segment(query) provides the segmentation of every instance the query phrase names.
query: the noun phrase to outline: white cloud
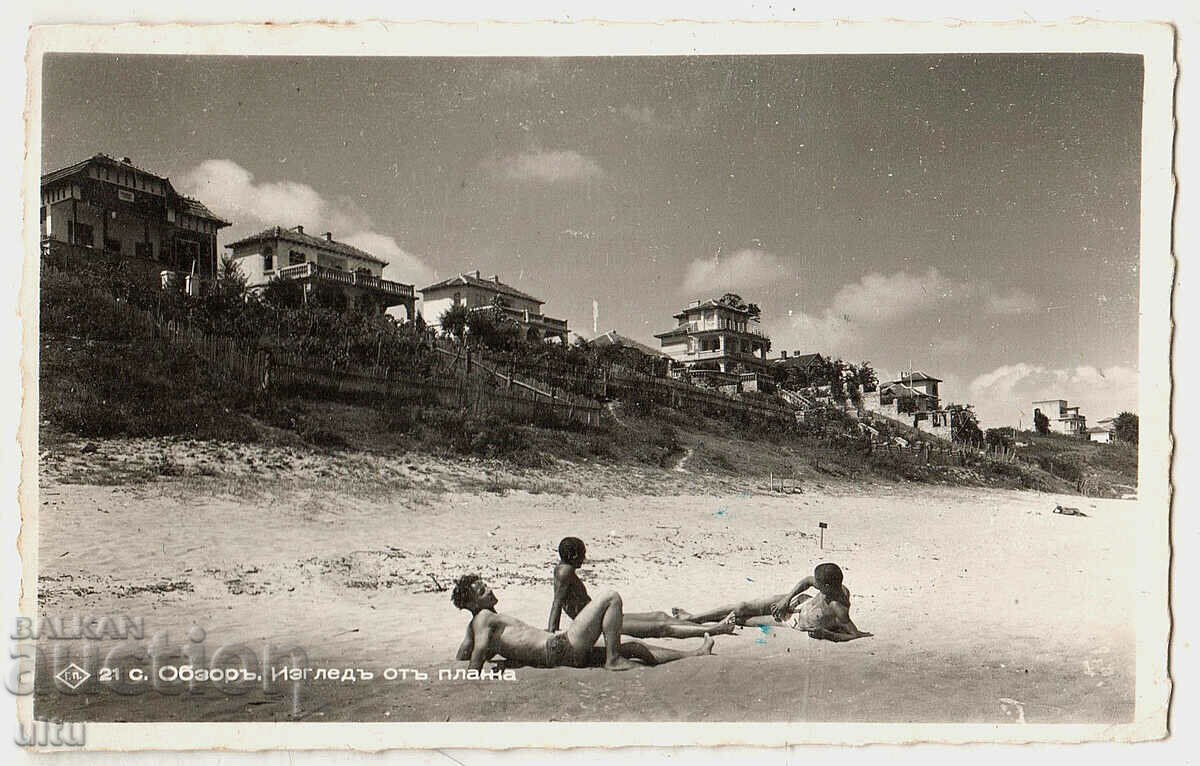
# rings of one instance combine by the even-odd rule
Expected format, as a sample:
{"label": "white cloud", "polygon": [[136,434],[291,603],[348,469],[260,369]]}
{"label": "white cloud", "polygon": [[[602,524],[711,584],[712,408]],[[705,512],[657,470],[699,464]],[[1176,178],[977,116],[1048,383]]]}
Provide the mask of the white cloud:
{"label": "white cloud", "polygon": [[683,283],[683,290],[690,293],[699,293],[737,288],[756,287],[769,284],[781,278],[784,264],[777,256],[759,249],[744,249],[726,256],[693,260],[688,266]]}
{"label": "white cloud", "polygon": [[418,257],[406,251],[392,237],[374,232],[366,231],[339,238],[344,242],[388,261],[383,273],[385,278],[412,284],[419,290],[435,281],[433,270]]}
{"label": "white cloud", "polygon": [[[934,267],[922,273],[897,272],[889,274],[873,272],[841,287],[832,295],[826,308],[815,313],[792,310],[783,318],[768,323],[773,337],[779,339],[778,347],[817,350],[851,359],[868,358],[881,352],[880,344],[885,336],[895,337],[893,325],[921,317],[959,317],[965,308],[992,315],[1013,315],[1037,310],[1037,302],[1033,295],[1021,289],[1002,291],[988,283],[956,280],[948,277]],[[961,355],[975,342],[962,336],[933,341],[930,351],[942,355]],[[749,271],[757,277],[757,284],[766,284],[778,277],[763,266],[779,266],[779,259],[761,259]],[[699,262],[694,262],[688,272],[689,278]]]}
{"label": "white cloud", "polygon": [[549,182],[578,181],[604,177],[604,171],[595,159],[571,150],[543,151],[539,150],[512,155],[496,160],[485,161],[484,167],[495,175],[512,180]]}
{"label": "white cloud", "polygon": [[331,231],[336,239],[360,248],[390,262],[383,275],[388,279],[423,286],[432,278],[432,270],[418,257],[404,250],[395,239],[374,229],[369,217],[351,202],[327,199],[309,185],[291,181],[266,182],[256,183],[252,173],[231,160],[209,159],[185,173],[176,180],[181,190],[200,199],[220,214],[235,222],[222,239],[230,241],[268,226],[304,226],[313,232]]}
{"label": "white cloud", "polygon": [[988,292],[985,301],[985,306],[988,313],[999,315],[1012,315],[1029,313],[1035,311],[1038,307],[1038,303],[1035,297],[1029,292],[1019,289],[1015,289],[1007,293]]}
{"label": "white cloud", "polygon": [[666,131],[672,128],[666,121],[659,118],[654,108],[649,106],[635,107],[631,105],[625,105],[616,110],[618,114],[636,125],[655,131]]}
{"label": "white cloud", "polygon": [[913,275],[903,272],[887,275],[872,273],[865,276],[858,282],[843,286],[834,296],[829,310],[856,322],[878,323],[900,319],[927,310],[947,301],[960,299],[968,289],[965,284],[952,281],[931,267],[925,274]]}
{"label": "white cloud", "polygon": [[1125,410],[1137,412],[1138,374],[1135,369],[1118,365],[1103,369],[1090,366],[1058,369],[1022,362],[1003,366],[978,376],[969,383],[967,398],[975,407],[986,426],[1016,425],[1020,417],[1027,428],[1032,423],[1032,401],[1049,399],[1066,399],[1071,406],[1080,406],[1090,425]]}

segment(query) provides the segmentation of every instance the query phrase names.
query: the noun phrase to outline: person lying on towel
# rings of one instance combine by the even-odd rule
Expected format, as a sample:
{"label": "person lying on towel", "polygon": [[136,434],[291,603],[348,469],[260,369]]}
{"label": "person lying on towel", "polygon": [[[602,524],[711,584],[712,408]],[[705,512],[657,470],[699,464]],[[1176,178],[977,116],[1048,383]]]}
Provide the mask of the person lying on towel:
{"label": "person lying on towel", "polygon": [[[843,583],[843,573],[838,565],[824,562],[815,568],[813,574],[802,579],[787,593],[734,603],[695,613],[676,608],[671,611],[677,618],[702,623],[732,613],[739,625],[758,625],[777,626],[781,624],[806,632],[813,638],[842,642],[873,635],[860,631],[850,618],[850,593]],[[817,592],[811,596],[803,591],[814,588]]]}

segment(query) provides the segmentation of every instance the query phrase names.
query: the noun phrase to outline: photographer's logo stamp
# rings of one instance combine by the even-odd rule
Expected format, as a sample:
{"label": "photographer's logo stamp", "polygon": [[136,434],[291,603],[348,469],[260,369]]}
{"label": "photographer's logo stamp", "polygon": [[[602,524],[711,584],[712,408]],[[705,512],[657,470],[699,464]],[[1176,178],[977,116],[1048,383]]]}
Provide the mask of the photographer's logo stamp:
{"label": "photographer's logo stamp", "polygon": [[73,690],[77,689],[89,679],[93,675],[73,662],[55,674],[55,678],[68,687]]}

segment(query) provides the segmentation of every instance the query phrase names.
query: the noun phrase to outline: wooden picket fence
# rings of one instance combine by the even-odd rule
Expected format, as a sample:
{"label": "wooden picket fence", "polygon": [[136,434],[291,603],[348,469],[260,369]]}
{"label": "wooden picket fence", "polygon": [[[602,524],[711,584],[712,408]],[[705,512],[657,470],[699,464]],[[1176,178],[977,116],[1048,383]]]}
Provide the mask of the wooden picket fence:
{"label": "wooden picket fence", "polygon": [[[472,367],[479,365],[501,380],[513,379],[528,387],[546,389],[568,398],[573,395],[587,401],[604,400],[617,397],[641,397],[674,408],[690,405],[697,405],[712,410],[783,420],[793,424],[797,420],[795,410],[782,406],[774,406],[766,402],[743,400],[727,394],[669,378],[650,376],[615,363],[588,370],[568,366],[543,363],[515,365],[507,371],[489,368],[489,358],[477,349],[472,351]],[[461,348],[441,340],[437,346],[443,354],[449,354]]]}
{"label": "wooden picket fence", "polygon": [[534,420],[549,416],[559,421],[591,427],[600,425],[602,408],[598,403],[585,401],[576,396],[564,396],[516,383],[503,387],[462,374],[451,364],[435,365],[434,374],[427,378],[419,378],[378,367],[327,367],[296,354],[277,350],[247,350],[235,338],[211,335],[184,321],[166,320],[97,289],[95,294],[114,302],[131,334],[156,339],[178,349],[186,349],[196,354],[222,373],[226,384],[266,397],[282,393],[320,392],[340,396],[368,396],[386,400],[420,402],[467,410],[472,415],[503,414],[516,419]]}

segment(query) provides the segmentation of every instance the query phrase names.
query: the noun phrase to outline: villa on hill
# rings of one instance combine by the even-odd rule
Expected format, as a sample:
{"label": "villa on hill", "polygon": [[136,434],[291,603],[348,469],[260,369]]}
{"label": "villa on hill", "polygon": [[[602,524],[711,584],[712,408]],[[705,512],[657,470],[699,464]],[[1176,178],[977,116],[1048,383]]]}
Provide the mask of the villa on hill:
{"label": "villa on hill", "polygon": [[1054,400],[1040,400],[1032,403],[1035,410],[1040,410],[1049,420],[1049,428],[1051,432],[1076,437],[1088,438],[1088,432],[1086,424],[1086,417],[1080,414],[1078,406],[1068,407],[1068,400],[1056,399]]}
{"label": "villa on hill", "polygon": [[334,239],[331,232],[325,232],[323,238],[305,234],[303,226],[288,228],[274,226],[225,246],[231,251],[231,257],[246,277],[250,290],[261,291],[273,279],[277,278],[295,281],[301,285],[306,301],[319,288],[332,288],[344,295],[348,307],[381,311],[392,306],[403,306],[409,319],[415,318],[415,296],[413,286],[384,279],[381,273],[388,262],[365,251]]}
{"label": "villa on hill", "polygon": [[753,372],[766,372],[770,367],[765,354],[771,349],[771,340],[759,327],[758,308],[752,304],[744,304],[735,296],[728,295],[720,299],[696,300],[674,316],[678,324],[672,329],[654,336],[660,340],[662,352],[690,370],[715,370],[726,374],[740,371]]}
{"label": "villa on hill", "polygon": [[542,313],[541,306],[546,302],[500,281],[498,274],[486,279],[477,270],[470,273],[462,273],[421,289],[421,315],[429,326],[440,328],[441,315],[453,305],[465,306],[470,311],[497,307],[510,319],[516,322],[530,340],[556,339],[563,344],[568,343],[568,320],[550,317]]}
{"label": "villa on hill", "polygon": [[199,280],[217,275],[217,235],[220,229],[232,225],[198,201],[177,192],[168,178],[135,166],[129,157],[117,159],[98,153],[88,159],[41,176],[40,226],[44,252],[73,252],[82,257],[96,258],[98,253],[143,260],[146,264],[159,264],[168,277],[174,274],[193,275],[188,292],[199,293]]}
{"label": "villa on hill", "polygon": [[912,399],[916,411],[931,411],[939,409],[939,384],[943,381],[920,371],[911,371],[906,374],[901,374],[899,379],[880,384],[879,388],[881,399],[884,403],[891,399]]}

